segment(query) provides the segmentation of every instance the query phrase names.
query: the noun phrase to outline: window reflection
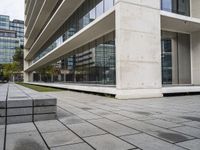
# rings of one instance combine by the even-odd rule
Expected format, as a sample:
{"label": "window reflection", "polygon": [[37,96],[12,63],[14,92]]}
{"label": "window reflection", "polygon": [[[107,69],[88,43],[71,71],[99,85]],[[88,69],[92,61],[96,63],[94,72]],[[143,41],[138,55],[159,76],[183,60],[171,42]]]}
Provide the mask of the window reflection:
{"label": "window reflection", "polygon": [[161,9],[167,11],[183,15],[188,16],[190,16],[190,0],[161,0]]}
{"label": "window reflection", "polygon": [[52,42],[51,44],[43,46],[42,48],[36,55],[32,62],[33,63],[37,61],[43,57],[52,50],[60,45],[60,44],[56,43],[58,38],[59,40],[62,36],[62,43],[83,28],[93,21],[101,15],[106,11],[111,8],[112,8],[114,4],[114,0],[85,0],[85,1],[72,15],[64,24],[55,34],[51,40]]}
{"label": "window reflection", "polygon": [[[111,33],[106,35],[94,41],[87,44],[82,47],[75,50],[63,57],[59,59],[61,60],[49,66],[36,71],[34,74],[34,81],[52,82],[65,81],[71,83],[95,84],[100,84],[115,85],[115,33],[113,32]],[[49,74],[48,72],[52,72],[47,70],[46,69],[46,68],[52,70],[53,74]],[[42,78],[36,78],[40,76],[42,76]],[[43,72],[40,71],[43,70]]]}

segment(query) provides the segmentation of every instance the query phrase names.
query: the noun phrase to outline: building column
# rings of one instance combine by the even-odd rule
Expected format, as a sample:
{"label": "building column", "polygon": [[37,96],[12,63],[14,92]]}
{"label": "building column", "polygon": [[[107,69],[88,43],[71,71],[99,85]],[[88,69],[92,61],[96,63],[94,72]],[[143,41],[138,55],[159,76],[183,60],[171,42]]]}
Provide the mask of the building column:
{"label": "building column", "polygon": [[191,71],[192,69],[192,84],[195,85],[200,85],[200,65],[199,67],[200,61],[200,30],[199,32],[195,32],[191,34],[191,55],[192,67]]}
{"label": "building column", "polygon": [[162,97],[161,85],[161,40],[160,17],[160,1],[156,0],[148,1],[139,1],[121,0],[117,0],[116,5],[116,69],[116,86],[117,90],[116,94],[116,98],[123,99],[135,98],[158,97]]}

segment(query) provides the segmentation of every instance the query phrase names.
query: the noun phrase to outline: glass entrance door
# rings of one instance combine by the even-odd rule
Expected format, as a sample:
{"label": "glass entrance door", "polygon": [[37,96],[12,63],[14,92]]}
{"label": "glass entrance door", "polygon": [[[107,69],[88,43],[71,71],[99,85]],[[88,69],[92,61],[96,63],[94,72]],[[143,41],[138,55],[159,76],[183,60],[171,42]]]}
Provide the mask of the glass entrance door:
{"label": "glass entrance door", "polygon": [[162,49],[161,47],[162,53],[161,52],[162,57],[161,55],[162,61],[162,84],[172,84],[172,43],[171,39],[163,39],[161,42]]}

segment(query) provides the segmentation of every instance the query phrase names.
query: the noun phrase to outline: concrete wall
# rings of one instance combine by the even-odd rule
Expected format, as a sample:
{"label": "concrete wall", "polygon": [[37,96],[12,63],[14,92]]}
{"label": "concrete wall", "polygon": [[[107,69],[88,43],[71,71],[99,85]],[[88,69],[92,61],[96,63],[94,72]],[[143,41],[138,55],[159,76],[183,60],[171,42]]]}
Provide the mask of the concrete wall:
{"label": "concrete wall", "polygon": [[191,42],[192,46],[190,47],[192,47],[191,51],[192,59],[192,84],[196,85],[200,85],[200,30],[199,32],[195,32],[191,34]]}
{"label": "concrete wall", "polygon": [[179,33],[178,36],[178,73],[179,79],[178,83],[181,84],[191,84],[191,63],[190,46],[190,36],[186,34],[183,34]]}
{"label": "concrete wall", "polygon": [[117,91],[116,98],[126,99],[129,98],[159,97],[162,97],[161,90],[161,52],[160,21],[160,1],[156,0],[145,0],[141,1],[137,0],[136,1],[130,0],[118,0],[116,4],[116,73]]}
{"label": "concrete wall", "polygon": [[191,16],[193,17],[200,18],[200,0],[191,0]]}

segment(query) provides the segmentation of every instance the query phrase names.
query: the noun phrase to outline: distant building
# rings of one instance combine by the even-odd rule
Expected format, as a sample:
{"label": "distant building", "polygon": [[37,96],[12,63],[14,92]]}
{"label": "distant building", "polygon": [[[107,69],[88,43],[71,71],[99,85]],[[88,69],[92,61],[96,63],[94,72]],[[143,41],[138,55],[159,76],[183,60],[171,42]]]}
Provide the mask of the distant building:
{"label": "distant building", "polygon": [[20,48],[19,47],[23,48],[24,44],[24,21],[19,20],[15,20],[11,21],[10,20],[9,16],[1,15],[0,16],[0,64],[4,64],[11,63],[13,60],[13,56],[15,53],[16,48]]}

